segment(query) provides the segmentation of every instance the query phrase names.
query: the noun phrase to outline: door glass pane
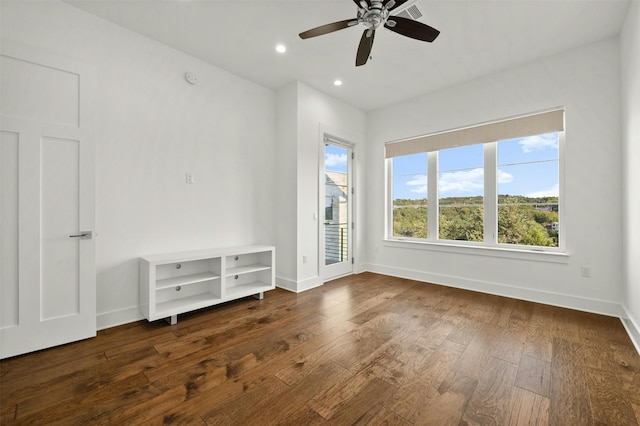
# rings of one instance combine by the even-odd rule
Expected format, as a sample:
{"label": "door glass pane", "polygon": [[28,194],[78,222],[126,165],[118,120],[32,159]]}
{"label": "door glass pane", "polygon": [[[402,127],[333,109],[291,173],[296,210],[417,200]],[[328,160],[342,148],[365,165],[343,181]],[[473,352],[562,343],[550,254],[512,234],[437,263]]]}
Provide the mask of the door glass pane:
{"label": "door glass pane", "polygon": [[348,261],[349,206],[348,187],[349,189],[348,149],[330,144],[325,144],[325,212],[324,216],[325,242],[325,265],[333,264]]}
{"label": "door glass pane", "polygon": [[497,146],[498,154],[498,243],[535,246],[558,246],[559,222],[558,210],[559,192],[559,165],[558,132],[522,138],[500,141]]}
{"label": "door glass pane", "polygon": [[484,183],[484,162],[483,145],[472,145],[438,151],[438,165],[439,239],[450,240],[475,241],[484,241],[484,213],[483,209]]}

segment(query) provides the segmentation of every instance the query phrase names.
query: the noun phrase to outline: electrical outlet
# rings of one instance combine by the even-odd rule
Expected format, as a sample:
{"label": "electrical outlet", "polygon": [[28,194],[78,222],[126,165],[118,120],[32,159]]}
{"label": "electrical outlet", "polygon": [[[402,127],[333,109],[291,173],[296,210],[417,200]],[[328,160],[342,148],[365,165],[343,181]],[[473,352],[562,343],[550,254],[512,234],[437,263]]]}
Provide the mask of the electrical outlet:
{"label": "electrical outlet", "polygon": [[307,263],[307,255],[303,255],[302,258],[303,263]]}
{"label": "electrical outlet", "polygon": [[186,173],[186,183],[191,184],[193,184],[195,182],[193,173]]}
{"label": "electrical outlet", "polygon": [[581,272],[581,276],[583,277],[587,277],[587,278],[591,277],[591,267],[587,266],[581,266],[580,270]]}

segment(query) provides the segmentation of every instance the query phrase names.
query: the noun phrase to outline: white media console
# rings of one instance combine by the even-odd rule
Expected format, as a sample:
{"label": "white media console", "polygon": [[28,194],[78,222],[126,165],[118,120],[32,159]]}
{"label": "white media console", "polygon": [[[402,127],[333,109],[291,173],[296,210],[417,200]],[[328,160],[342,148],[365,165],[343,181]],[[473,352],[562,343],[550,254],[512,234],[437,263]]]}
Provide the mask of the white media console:
{"label": "white media console", "polygon": [[140,310],[147,320],[167,319],[170,324],[177,324],[177,315],[183,313],[248,296],[256,296],[262,300],[264,292],[275,288],[275,247],[251,245],[245,246],[213,249],[145,256],[140,259],[140,282],[139,286]]}

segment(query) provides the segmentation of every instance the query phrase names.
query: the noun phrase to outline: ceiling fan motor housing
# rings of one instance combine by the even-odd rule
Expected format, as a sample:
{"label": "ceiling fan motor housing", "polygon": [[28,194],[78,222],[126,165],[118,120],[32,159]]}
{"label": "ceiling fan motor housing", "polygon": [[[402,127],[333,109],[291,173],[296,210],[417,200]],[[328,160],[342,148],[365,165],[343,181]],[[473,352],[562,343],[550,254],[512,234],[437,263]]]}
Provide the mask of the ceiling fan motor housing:
{"label": "ceiling fan motor housing", "polygon": [[373,30],[377,28],[381,25],[385,23],[389,15],[387,8],[383,7],[382,0],[372,0],[371,5],[368,10],[363,8],[358,10],[358,21],[362,22],[366,27]]}

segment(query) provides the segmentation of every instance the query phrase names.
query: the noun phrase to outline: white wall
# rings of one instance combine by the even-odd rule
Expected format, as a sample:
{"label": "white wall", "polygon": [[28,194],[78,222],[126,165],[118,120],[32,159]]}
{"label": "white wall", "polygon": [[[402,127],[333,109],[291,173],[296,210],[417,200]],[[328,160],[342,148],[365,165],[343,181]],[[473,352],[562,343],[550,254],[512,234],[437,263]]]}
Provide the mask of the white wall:
{"label": "white wall", "polygon": [[276,260],[276,284],[280,287],[295,291],[297,287],[297,199],[297,154],[298,150],[297,129],[297,109],[298,105],[297,90],[297,84],[293,83],[280,89],[277,93],[277,153],[276,168],[277,172],[276,195],[277,204],[276,225],[276,243],[277,247]]}
{"label": "white wall", "polygon": [[624,281],[625,285],[622,300],[626,310],[627,317],[624,322],[635,341],[636,347],[640,351],[640,225],[638,219],[640,215],[640,2],[632,1],[630,7],[621,36],[622,106],[623,127],[624,191],[623,195],[624,227],[623,235],[624,241]]}
{"label": "white wall", "polygon": [[[611,39],[501,72],[368,114],[367,119],[368,151],[367,166],[369,270],[554,304],[617,315],[622,291],[621,172],[620,98],[618,40]],[[396,140],[556,107],[566,106],[566,138],[565,185],[566,233],[569,257],[562,263],[458,253],[450,251],[406,248],[384,242],[384,142]],[[592,278],[580,277],[580,265],[592,266]]]}
{"label": "white wall", "polygon": [[[137,257],[144,254],[222,245],[278,242],[278,274],[297,292],[321,283],[318,256],[318,221],[313,219],[313,212],[321,213],[318,196],[321,133],[326,132],[356,143],[356,186],[358,190],[356,270],[377,271],[613,314],[621,299],[632,318],[640,319],[640,271],[636,259],[640,258],[639,228],[632,218],[639,217],[639,105],[638,2],[633,2],[622,37],[623,98],[620,98],[618,40],[609,40],[489,76],[367,114],[303,84],[294,83],[274,93],[200,61],[59,2],[2,2],[2,37],[95,65],[98,77],[97,154],[98,296],[99,324],[103,327],[137,319]],[[567,107],[566,192],[568,259],[564,264],[402,248],[384,244],[384,142],[562,105]],[[622,233],[622,162],[620,107],[624,103],[625,229]],[[188,69],[201,77],[198,86],[186,85],[182,76]],[[591,265],[593,278],[580,278],[579,265]],[[185,185],[184,173],[194,172],[197,184]],[[623,287],[622,237],[626,244],[625,283]]]}
{"label": "white wall", "polygon": [[[286,239],[286,245],[279,245],[279,250],[295,254],[295,265],[283,265],[283,269],[277,271],[279,277],[278,284],[293,291],[302,291],[322,284],[318,250],[319,240],[319,219],[323,212],[319,206],[319,168],[321,156],[321,137],[324,132],[354,143],[356,155],[364,158],[365,113],[302,83],[296,82],[278,91],[278,106],[279,114],[296,111],[295,123],[279,115],[278,138],[280,143],[285,143],[288,149],[293,149],[291,131],[293,126],[296,133],[295,139],[296,163],[295,182],[291,183],[290,163],[282,164],[283,170],[279,175],[278,190],[290,192],[286,196],[296,198],[296,217],[291,217],[291,205],[288,201],[278,206],[278,239],[279,243]],[[364,181],[364,162],[355,159],[355,186]],[[356,232],[356,262],[361,257],[360,252],[364,250],[364,244],[360,233]],[[364,191],[357,195],[357,203],[365,203]],[[365,219],[360,208],[356,222],[363,223]],[[291,249],[291,235],[295,237],[295,248]],[[307,262],[303,263],[303,256],[307,257]],[[281,262],[292,262],[291,258]],[[314,212],[318,216],[314,220]],[[291,220],[284,220],[285,216]]]}
{"label": "white wall", "polygon": [[[145,254],[251,243],[275,243],[275,114],[276,108],[275,93],[210,65],[57,1],[35,2],[10,2],[2,1],[2,37],[93,65],[97,71],[96,163],[97,227],[97,282],[98,324],[101,328],[140,318],[138,311],[138,257]],[[188,85],[182,75],[187,71],[195,72],[200,79],[197,85]],[[190,186],[185,183],[185,172],[194,173],[196,183]]]}

